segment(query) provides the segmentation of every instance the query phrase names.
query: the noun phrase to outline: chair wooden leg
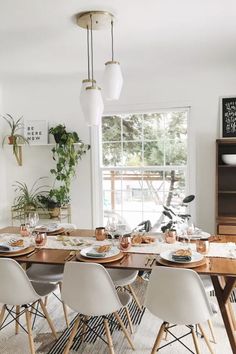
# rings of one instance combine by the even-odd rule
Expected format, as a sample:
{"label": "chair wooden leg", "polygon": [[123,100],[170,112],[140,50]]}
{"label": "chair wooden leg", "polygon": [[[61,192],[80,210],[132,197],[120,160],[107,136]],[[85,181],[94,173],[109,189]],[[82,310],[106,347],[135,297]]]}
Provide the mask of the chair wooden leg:
{"label": "chair wooden leg", "polygon": [[47,306],[48,298],[48,296],[45,296],[44,301],[44,305]]}
{"label": "chair wooden leg", "polygon": [[55,338],[57,339],[57,334],[54,326],[49,315],[45,305],[44,304],[41,298],[39,301],[39,302],[43,312],[46,318],[48,323]]}
{"label": "chair wooden leg", "polygon": [[[87,327],[85,323],[83,323],[82,330],[81,341],[85,340],[84,339],[84,333],[86,329],[86,327]],[[84,321],[88,321],[89,320],[89,316],[84,316],[83,320],[84,318]]]}
{"label": "chair wooden leg", "polygon": [[104,325],[107,338],[108,341],[109,351],[110,354],[115,354],[114,347],[113,348],[113,343],[109,327],[108,320],[106,319],[104,319]]}
{"label": "chair wooden leg", "polygon": [[118,313],[119,312],[114,312],[114,314],[121,327],[122,330],[130,345],[133,350],[135,350],[135,348],[130,337],[128,332],[125,326]]}
{"label": "chair wooden leg", "polygon": [[15,322],[15,334],[18,334],[19,332],[19,323],[17,322],[18,321],[20,321],[20,318],[18,316],[19,316],[20,311],[20,307],[18,304],[16,307],[16,316],[18,317],[16,321]]}
{"label": "chair wooden leg", "polygon": [[158,348],[163,337],[163,334],[166,327],[166,325],[169,325],[165,322],[163,322],[160,328],[155,341],[154,345],[152,349],[151,354],[155,354]]}
{"label": "chair wooden leg", "polygon": [[28,333],[28,337],[29,341],[30,349],[31,354],[35,354],[35,350],[33,338],[31,323],[31,320],[29,312],[27,308],[26,308],[25,312],[26,318],[27,329]]}
{"label": "chair wooden leg", "polygon": [[216,339],[213,326],[212,322],[210,319],[206,322],[208,322],[208,324],[211,334],[212,338],[212,342],[216,344]]}
{"label": "chair wooden leg", "polygon": [[142,308],[142,307],[134,291],[131,286],[132,285],[129,285],[127,286],[133,297],[137,305],[141,312]]}
{"label": "chair wooden leg", "polygon": [[191,328],[191,332],[194,344],[196,350],[196,354],[201,354],[201,353],[197,337],[195,331],[195,329],[193,328]]}
{"label": "chair wooden leg", "polygon": [[204,339],[209,350],[211,354],[215,354],[213,349],[212,348],[210,343],[208,337],[207,337],[205,332],[200,324],[198,324],[198,326],[202,335],[203,335]]}
{"label": "chair wooden leg", "polygon": [[234,310],[231,303],[230,302],[229,300],[227,304],[230,314],[230,316],[232,320],[234,330],[236,331],[236,321],[235,317]]}
{"label": "chair wooden leg", "polygon": [[1,326],[1,325],[3,321],[5,313],[6,307],[6,305],[4,304],[1,309],[0,316],[0,328]]}
{"label": "chair wooden leg", "polygon": [[[66,323],[66,326],[69,327],[69,324],[67,312],[67,308],[64,302],[62,301],[63,310]],[[60,293],[61,293],[62,288],[62,284],[60,281],[59,283]]]}
{"label": "chair wooden leg", "polygon": [[129,311],[127,307],[125,307],[125,310],[128,321],[129,326],[130,330],[130,333],[133,334],[134,333],[133,328],[132,322]]}
{"label": "chair wooden leg", "polygon": [[80,318],[79,315],[75,322],[70,335],[69,339],[65,348],[63,352],[63,354],[68,354],[74,338],[77,332],[80,322]]}
{"label": "chair wooden leg", "polygon": [[[168,339],[168,331],[166,330],[165,333],[165,335],[163,339],[167,341]],[[165,329],[169,329],[168,328],[168,324],[167,326],[166,324]]]}

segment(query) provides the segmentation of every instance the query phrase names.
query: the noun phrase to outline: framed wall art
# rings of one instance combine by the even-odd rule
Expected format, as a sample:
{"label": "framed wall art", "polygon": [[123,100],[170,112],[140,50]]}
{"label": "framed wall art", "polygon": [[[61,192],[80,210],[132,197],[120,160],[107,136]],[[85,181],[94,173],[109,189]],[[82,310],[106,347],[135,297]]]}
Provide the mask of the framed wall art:
{"label": "framed wall art", "polygon": [[25,121],[24,122],[24,135],[27,140],[28,138],[29,144],[47,144],[48,142],[48,122],[44,120],[27,120]]}
{"label": "framed wall art", "polygon": [[224,138],[236,138],[236,94],[235,96],[227,97],[221,97],[220,100],[221,100],[220,105],[220,118],[221,116],[220,123],[220,127],[221,137]]}

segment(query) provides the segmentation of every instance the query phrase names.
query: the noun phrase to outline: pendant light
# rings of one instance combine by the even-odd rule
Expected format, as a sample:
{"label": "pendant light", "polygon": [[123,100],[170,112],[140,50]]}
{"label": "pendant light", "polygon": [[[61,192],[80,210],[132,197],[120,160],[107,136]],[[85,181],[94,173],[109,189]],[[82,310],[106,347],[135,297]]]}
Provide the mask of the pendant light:
{"label": "pendant light", "polygon": [[114,34],[113,21],[113,17],[111,20],[111,35],[112,53],[112,57],[111,61],[106,62],[105,65],[105,69],[103,81],[103,86],[105,98],[108,100],[118,100],[120,96],[121,91],[123,84],[123,78],[119,62],[114,60]]}
{"label": "pendant light", "polygon": [[[81,107],[86,121],[89,126],[96,125],[100,124],[102,113],[103,115],[104,106],[101,94],[101,88],[96,85],[96,80],[94,80],[93,59],[93,14],[89,12],[89,20],[87,16],[86,18],[87,40],[87,48],[88,70],[88,79],[83,80],[81,90],[80,97]],[[91,78],[90,75],[90,63],[91,65]],[[90,31],[90,37],[89,34],[89,29]],[[91,52],[91,58],[90,55],[90,50]]]}

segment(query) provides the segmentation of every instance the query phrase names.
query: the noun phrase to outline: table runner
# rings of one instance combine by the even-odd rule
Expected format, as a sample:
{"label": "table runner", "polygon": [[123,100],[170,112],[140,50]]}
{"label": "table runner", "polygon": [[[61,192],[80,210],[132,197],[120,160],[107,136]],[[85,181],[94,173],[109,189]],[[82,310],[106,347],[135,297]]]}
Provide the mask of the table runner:
{"label": "table runner", "polygon": [[[118,246],[118,240],[110,240],[98,241],[93,237],[80,237],[62,236],[58,236],[48,236],[47,243],[43,248],[50,249],[80,250],[91,245],[97,245],[99,246],[107,244],[113,244]],[[156,238],[155,242],[150,244],[146,244],[138,246],[133,246],[126,252],[133,253],[158,254],[167,251],[173,251],[180,248],[189,248],[194,251],[196,251],[196,243],[187,243],[177,242],[170,244],[164,242],[160,242],[160,238]],[[216,257],[225,258],[236,259],[236,243],[231,242],[225,243],[218,243],[210,242],[210,249],[206,257]],[[0,243],[7,242],[11,238],[21,238],[19,234],[4,233],[0,235]],[[33,242],[33,239],[25,238],[25,242]]]}

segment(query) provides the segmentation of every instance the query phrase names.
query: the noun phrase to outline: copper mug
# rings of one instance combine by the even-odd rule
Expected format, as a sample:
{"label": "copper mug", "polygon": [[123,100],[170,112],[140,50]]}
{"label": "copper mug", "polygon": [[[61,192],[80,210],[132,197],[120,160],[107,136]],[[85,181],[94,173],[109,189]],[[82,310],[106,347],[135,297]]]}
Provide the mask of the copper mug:
{"label": "copper mug", "polygon": [[174,230],[167,230],[164,235],[165,235],[165,242],[168,243],[175,243],[176,241],[176,231]]}
{"label": "copper mug", "polygon": [[38,247],[42,247],[46,245],[47,240],[47,236],[46,232],[40,232],[34,231],[33,235],[34,235],[35,246]]}
{"label": "copper mug", "polygon": [[95,234],[96,240],[101,241],[105,240],[107,236],[106,234],[105,227],[97,227],[95,230]]}

